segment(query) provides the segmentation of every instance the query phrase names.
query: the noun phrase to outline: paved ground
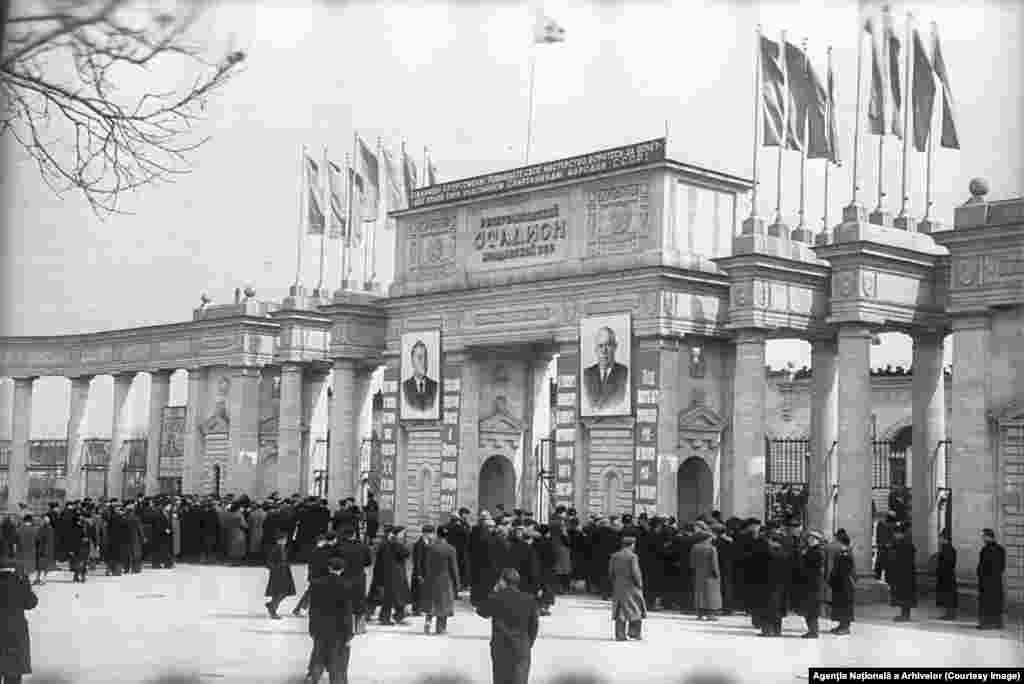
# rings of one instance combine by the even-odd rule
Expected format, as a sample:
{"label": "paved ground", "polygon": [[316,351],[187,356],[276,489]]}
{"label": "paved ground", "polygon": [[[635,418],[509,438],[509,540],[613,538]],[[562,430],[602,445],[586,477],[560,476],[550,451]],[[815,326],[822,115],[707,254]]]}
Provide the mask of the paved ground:
{"label": "paved ground", "polygon": [[[86,585],[72,584],[64,571],[38,590],[41,605],[29,614],[36,675],[26,681],[40,683],[49,672],[74,683],[147,682],[170,670],[198,675],[201,682],[289,682],[304,672],[310,644],[305,619],[268,620],[262,604],[265,569],[180,566],[172,570],[146,570],[143,574],[114,578],[92,575]],[[551,617],[542,618],[541,635],[534,650],[531,682],[546,683],[567,672],[594,673],[607,682],[679,682],[692,673],[715,669],[731,673],[741,682],[791,682],[805,680],[809,666],[1024,666],[1024,636],[1018,631],[977,632],[971,623],[949,624],[922,616],[909,626],[890,622],[891,609],[881,607],[867,610],[849,638],[826,635],[816,641],[798,639],[804,625],[799,617],[786,618],[786,639],[758,639],[745,617],[727,617],[716,623],[697,623],[693,617],[654,612],[645,624],[645,642],[614,643],[607,604],[590,598],[561,598]],[[468,604],[463,601],[446,637],[426,636],[418,619],[405,628],[373,626],[354,642],[350,676],[352,684],[419,682],[426,675],[455,671],[480,684],[490,683],[489,624],[469,612]],[[306,571],[296,566],[294,573],[301,592]],[[281,612],[290,612],[295,599],[287,600]]]}

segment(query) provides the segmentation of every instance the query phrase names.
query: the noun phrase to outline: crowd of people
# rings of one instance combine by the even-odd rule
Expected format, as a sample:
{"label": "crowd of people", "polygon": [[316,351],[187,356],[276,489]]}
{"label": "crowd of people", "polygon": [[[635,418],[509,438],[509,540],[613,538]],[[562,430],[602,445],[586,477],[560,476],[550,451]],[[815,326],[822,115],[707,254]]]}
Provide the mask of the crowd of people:
{"label": "crowd of people", "polygon": [[[530,598],[538,616],[549,615],[557,596],[583,591],[610,600],[616,640],[642,639],[642,622],[648,611],[675,610],[712,622],[722,614],[746,613],[762,637],[781,636],[783,618],[792,612],[805,618],[804,638],[818,638],[823,614],[835,621],[832,635],[850,634],[857,577],[849,535],[841,528],[829,539],[816,530],[805,530],[798,518],[762,524],[758,519],[723,518],[717,510],[687,523],[668,516],[579,516],[573,508],[559,507],[544,523],[525,510],[480,512],[473,521],[465,507],[441,526],[424,525],[413,543],[402,526],[381,525],[373,495],[362,508],[347,498],[333,512],[323,498],[293,496],[283,499],[275,495],[257,503],[246,497],[160,497],[53,504],[43,515],[8,516],[0,525],[0,558],[12,558],[21,575],[42,584],[57,562],[66,562],[76,581],[84,581],[89,570],[102,565],[108,575],[140,572],[146,560],[156,568],[172,567],[176,561],[261,564],[269,569],[266,609],[275,620],[283,600],[297,594],[291,564],[308,563],[308,589],[292,609],[295,615],[308,608],[314,647],[309,673],[347,669],[347,642],[373,618],[383,625],[407,624],[407,611],[424,618],[424,632],[444,635],[459,593],[464,591],[478,613],[496,620],[508,619],[518,627],[495,627],[495,639],[508,641],[513,629],[521,656],[536,637],[529,613],[507,595],[495,604],[494,591],[511,589]],[[918,598],[916,555],[906,522],[897,522],[881,536],[876,573],[889,584],[892,604],[901,608],[895,620],[908,621]],[[992,530],[985,530],[978,571],[981,630],[1002,628],[1004,553]],[[937,604],[946,608],[946,619],[956,618],[956,552],[946,532],[934,561]],[[501,672],[520,671],[521,660],[501,662]]]}

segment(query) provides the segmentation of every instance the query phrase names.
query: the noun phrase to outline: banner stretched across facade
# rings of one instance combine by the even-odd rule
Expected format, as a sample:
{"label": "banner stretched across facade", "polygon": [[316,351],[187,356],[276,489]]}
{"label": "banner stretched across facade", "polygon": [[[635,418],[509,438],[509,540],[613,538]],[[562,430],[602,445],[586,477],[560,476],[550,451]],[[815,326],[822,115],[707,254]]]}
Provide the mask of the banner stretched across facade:
{"label": "banner stretched across facade", "polygon": [[512,170],[444,183],[414,190],[410,199],[410,208],[420,208],[448,202],[485,197],[508,191],[517,191],[557,182],[584,178],[616,170],[632,168],[665,160],[666,138],[659,139],[609,149],[589,154],[533,165]]}
{"label": "banner stretched across facade", "polygon": [[382,391],[383,404],[379,464],[379,485],[378,500],[380,523],[391,524],[395,519],[396,469],[399,386],[400,371],[397,366],[389,365],[385,370]]}

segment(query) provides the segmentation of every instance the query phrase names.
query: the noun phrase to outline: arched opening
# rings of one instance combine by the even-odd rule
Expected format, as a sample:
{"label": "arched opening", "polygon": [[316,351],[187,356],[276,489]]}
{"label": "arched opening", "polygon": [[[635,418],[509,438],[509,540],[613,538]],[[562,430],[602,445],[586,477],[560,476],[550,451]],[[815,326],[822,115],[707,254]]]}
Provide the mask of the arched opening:
{"label": "arched opening", "polygon": [[621,478],[618,472],[614,470],[610,470],[603,476],[602,487],[602,514],[609,515],[618,513],[618,499],[621,488]]}
{"label": "arched opening", "polygon": [[701,514],[710,513],[713,506],[714,487],[713,474],[703,458],[692,457],[685,460],[678,469],[677,477],[678,517],[680,522],[692,521]]}
{"label": "arched opening", "polygon": [[503,455],[494,455],[487,459],[481,467],[479,478],[479,499],[480,507],[493,512],[499,504],[503,505],[505,511],[511,512],[515,507],[515,473],[513,463]]}

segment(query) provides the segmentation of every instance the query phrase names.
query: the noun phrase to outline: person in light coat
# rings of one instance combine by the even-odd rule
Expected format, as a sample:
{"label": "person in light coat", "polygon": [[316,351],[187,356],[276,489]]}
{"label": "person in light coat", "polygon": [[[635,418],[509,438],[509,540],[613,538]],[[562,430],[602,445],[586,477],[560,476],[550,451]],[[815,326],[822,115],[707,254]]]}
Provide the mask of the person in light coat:
{"label": "person in light coat", "polygon": [[608,567],[608,571],[612,592],[612,615],[615,625],[615,640],[626,641],[627,637],[638,640],[642,639],[642,621],[646,616],[646,608],[643,595],[643,581],[638,558],[634,550],[636,538],[632,536],[625,536],[622,541],[622,549],[611,556]]}
{"label": "person in light coat", "polygon": [[698,524],[695,532],[694,543],[690,551],[690,564],[693,574],[695,606],[699,620],[717,621],[715,613],[722,609],[721,574],[717,550],[713,544],[711,532],[702,524]]}

